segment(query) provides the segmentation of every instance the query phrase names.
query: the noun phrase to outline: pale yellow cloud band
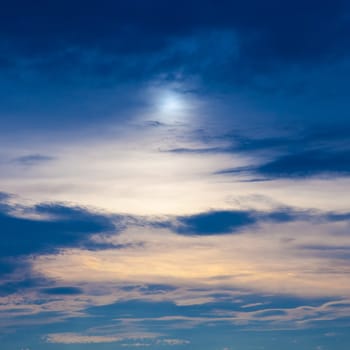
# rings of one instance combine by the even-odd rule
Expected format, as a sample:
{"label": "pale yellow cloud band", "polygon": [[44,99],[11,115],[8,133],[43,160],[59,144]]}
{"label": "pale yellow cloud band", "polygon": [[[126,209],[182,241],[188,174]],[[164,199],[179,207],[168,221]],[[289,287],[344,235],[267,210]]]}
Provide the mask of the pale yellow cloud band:
{"label": "pale yellow cloud band", "polygon": [[[336,249],[339,245],[350,248],[350,239],[344,235],[333,236],[334,227],[330,224],[287,223],[262,226],[254,232],[247,232],[243,234],[219,235],[208,237],[192,237],[177,235],[164,229],[132,228],[119,235],[96,238],[125,248],[90,251],[82,249],[64,249],[58,254],[37,256],[33,262],[34,271],[67,284],[84,283],[146,284],[157,283],[168,284],[180,287],[203,286],[210,288],[224,287],[235,288],[262,293],[287,294],[302,296],[350,296],[350,265],[338,254]],[[336,228],[339,232],[346,229],[346,224],[337,223]]]}

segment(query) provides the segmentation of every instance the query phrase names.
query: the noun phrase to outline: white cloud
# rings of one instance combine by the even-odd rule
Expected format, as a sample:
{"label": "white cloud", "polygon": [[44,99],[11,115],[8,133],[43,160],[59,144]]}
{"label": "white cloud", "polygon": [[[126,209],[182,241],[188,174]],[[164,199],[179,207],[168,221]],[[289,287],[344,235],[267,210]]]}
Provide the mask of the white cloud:
{"label": "white cloud", "polygon": [[172,345],[170,346],[177,345],[186,345],[190,344],[190,342],[189,340],[179,339],[160,339],[155,342],[159,345]]}
{"label": "white cloud", "polygon": [[[254,195],[265,195],[275,200],[293,206],[306,208],[311,207],[329,210],[346,210],[349,206],[349,199],[343,195],[344,188],[349,188],[350,178],[328,179],[280,180],[265,182],[240,182],[238,178],[234,179],[230,176],[213,174],[224,169],[256,164],[256,158],[238,153],[207,153],[165,152],[161,150],[176,148],[205,148],[209,145],[199,140],[197,126],[186,123],[161,124],[156,127],[148,126],[141,120],[118,127],[114,125],[104,126],[90,134],[65,141],[52,139],[41,142],[30,140],[23,144],[1,144],[2,148],[10,152],[2,162],[2,170],[0,176],[3,191],[14,193],[30,199],[37,203],[45,201],[65,201],[84,206],[94,206],[110,212],[119,212],[144,215],[185,214],[203,211],[213,208],[236,208],[240,206],[231,199]],[[28,154],[44,154],[53,159],[49,162],[44,162],[28,169],[24,173],[22,168],[7,160],[23,156],[24,151]],[[228,143],[219,139],[211,147],[226,147]]]}
{"label": "white cloud", "polygon": [[[127,284],[167,284],[182,288],[194,286],[206,289],[226,288],[261,293],[285,294],[301,296],[324,296],[350,297],[350,266],[335,249],[331,249],[324,255],[325,249],[340,246],[350,248],[350,238],[344,235],[334,235],[332,231],[342,232],[347,229],[346,223],[329,224],[321,223],[295,222],[297,223],[266,224],[240,234],[199,237],[183,236],[172,233],[165,229],[146,228],[132,228],[109,239],[109,243],[120,246],[116,249],[106,249],[99,251],[91,251],[80,249],[63,249],[60,253],[38,256],[33,260],[33,269],[44,276],[70,284],[80,283]],[[192,294],[173,301],[182,305],[211,302],[213,296]]]}
{"label": "white cloud", "polygon": [[[93,334],[95,335],[90,334],[92,330],[91,328],[87,334],[83,334],[71,332],[61,333],[53,333],[49,334],[44,337],[45,341],[49,343],[74,344],[93,343],[107,343],[124,341],[129,340],[134,341],[129,345],[142,344],[138,340],[150,339],[154,339],[160,335],[155,333],[139,332],[123,332],[119,334],[114,335],[108,334],[99,335]],[[103,328],[103,327],[98,329],[100,332]]]}
{"label": "white cloud", "polygon": [[54,334],[50,334],[45,337],[46,342],[51,343],[71,344],[90,343],[105,343],[116,342],[121,340],[124,339],[116,336],[102,336],[82,335],[75,333],[52,333]]}

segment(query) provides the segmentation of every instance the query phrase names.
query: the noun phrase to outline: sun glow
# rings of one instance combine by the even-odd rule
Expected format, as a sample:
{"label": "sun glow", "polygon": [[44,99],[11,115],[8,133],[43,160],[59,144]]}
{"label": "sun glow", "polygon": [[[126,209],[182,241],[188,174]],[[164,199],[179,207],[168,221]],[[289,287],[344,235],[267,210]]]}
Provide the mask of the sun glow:
{"label": "sun glow", "polygon": [[160,111],[164,113],[171,113],[171,114],[180,112],[184,110],[186,106],[186,103],[184,99],[180,94],[173,92],[165,92],[160,96],[159,107]]}
{"label": "sun glow", "polygon": [[164,88],[158,88],[151,91],[153,110],[155,114],[157,119],[164,122],[171,122],[188,120],[189,116],[193,115],[194,102],[190,95],[180,91],[176,89],[168,88],[162,87]]}

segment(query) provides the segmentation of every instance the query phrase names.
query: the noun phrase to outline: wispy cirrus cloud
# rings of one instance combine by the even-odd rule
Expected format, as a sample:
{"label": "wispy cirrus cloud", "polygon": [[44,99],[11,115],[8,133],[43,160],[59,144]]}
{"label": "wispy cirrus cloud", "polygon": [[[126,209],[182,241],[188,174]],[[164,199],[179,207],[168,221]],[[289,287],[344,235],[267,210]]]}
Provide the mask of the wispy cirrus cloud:
{"label": "wispy cirrus cloud", "polygon": [[260,179],[270,180],[283,178],[286,179],[300,179],[310,177],[324,177],[333,179],[336,177],[348,177],[350,173],[349,163],[350,157],[350,150],[344,150],[330,151],[328,150],[320,149],[318,150],[314,150],[292,153],[288,153],[277,157],[258,166],[249,166],[241,168],[229,169],[219,171],[220,174],[245,174],[249,176],[260,176]]}
{"label": "wispy cirrus cloud", "polygon": [[38,165],[51,161],[55,159],[54,157],[38,154],[33,154],[29,155],[26,155],[13,159],[13,162],[17,163],[24,166],[31,166]]}
{"label": "wispy cirrus cloud", "polygon": [[[91,251],[76,249],[66,249],[57,254],[38,256],[33,263],[34,270],[50,278],[62,280],[66,283],[83,282],[105,283],[113,278],[120,283],[160,283],[178,286],[195,285],[207,288],[228,286],[245,290],[306,296],[341,296],[348,295],[349,287],[347,280],[348,269],[346,257],[331,249],[334,243],[337,247],[341,239],[344,249],[350,245],[345,234],[348,225],[346,220],[337,222],[332,230],[332,223],[322,222],[280,222],[260,224],[258,228],[244,230],[244,234],[188,236],[175,234],[165,229],[131,228],[118,235],[106,238],[108,242],[122,248],[99,251]],[[329,247],[327,256],[314,249],[312,242],[324,244],[324,250]],[[328,283],[335,278],[342,283]],[[279,234],[283,226],[283,235]],[[308,232],[307,237],[302,232]],[[127,244],[133,242],[139,244]]]}
{"label": "wispy cirrus cloud", "polygon": [[118,336],[96,335],[87,335],[76,333],[53,333],[48,335],[43,338],[47,343],[64,344],[78,344],[111,343],[126,341],[130,342],[121,344],[121,346],[126,347],[147,347],[156,345],[159,346],[175,346],[186,345],[190,344],[190,341],[184,339],[170,338],[161,338],[155,333],[140,333],[135,332],[135,334],[128,334],[122,333]]}
{"label": "wispy cirrus cloud", "polygon": [[45,341],[49,343],[72,344],[81,344],[102,343],[109,343],[119,341],[123,339],[124,338],[109,336],[104,336],[82,335],[74,333],[58,333],[56,334],[51,334],[47,336],[46,337]]}

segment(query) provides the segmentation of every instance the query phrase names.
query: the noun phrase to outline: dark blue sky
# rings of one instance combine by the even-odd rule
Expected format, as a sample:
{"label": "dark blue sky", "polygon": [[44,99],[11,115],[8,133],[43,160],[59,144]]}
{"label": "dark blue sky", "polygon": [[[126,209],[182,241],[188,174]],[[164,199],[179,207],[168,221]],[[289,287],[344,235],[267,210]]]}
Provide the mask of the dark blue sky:
{"label": "dark blue sky", "polygon": [[350,186],[350,45],[350,6],[348,1],[277,1],[141,0],[117,1],[13,1],[0,5],[0,339],[5,350],[106,349],[138,348],[143,349],[247,350],[347,350],[349,342],[350,302],[350,205],[347,193]]}

